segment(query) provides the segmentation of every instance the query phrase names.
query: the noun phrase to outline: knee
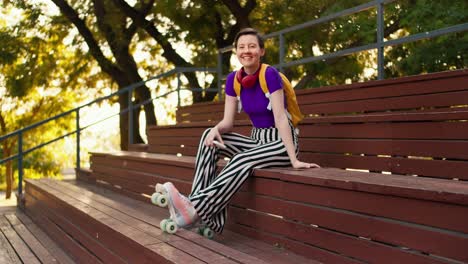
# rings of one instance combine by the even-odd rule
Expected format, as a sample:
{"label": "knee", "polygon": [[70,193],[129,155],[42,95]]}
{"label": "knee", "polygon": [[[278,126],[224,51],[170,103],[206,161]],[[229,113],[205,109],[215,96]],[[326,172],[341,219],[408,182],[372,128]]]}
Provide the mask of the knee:
{"label": "knee", "polygon": [[207,128],[202,134],[202,139],[205,139],[208,134],[211,130],[213,128]]}

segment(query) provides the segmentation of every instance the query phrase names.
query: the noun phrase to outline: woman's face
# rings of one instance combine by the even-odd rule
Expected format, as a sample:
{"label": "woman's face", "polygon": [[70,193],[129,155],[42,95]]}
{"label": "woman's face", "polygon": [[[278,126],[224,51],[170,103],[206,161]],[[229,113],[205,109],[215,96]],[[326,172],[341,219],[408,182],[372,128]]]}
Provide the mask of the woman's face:
{"label": "woman's face", "polygon": [[247,73],[254,73],[248,70],[256,70],[260,64],[260,58],[264,55],[265,51],[264,49],[260,48],[257,37],[254,35],[249,34],[240,36],[237,43],[236,52],[237,57],[239,61],[244,67]]}

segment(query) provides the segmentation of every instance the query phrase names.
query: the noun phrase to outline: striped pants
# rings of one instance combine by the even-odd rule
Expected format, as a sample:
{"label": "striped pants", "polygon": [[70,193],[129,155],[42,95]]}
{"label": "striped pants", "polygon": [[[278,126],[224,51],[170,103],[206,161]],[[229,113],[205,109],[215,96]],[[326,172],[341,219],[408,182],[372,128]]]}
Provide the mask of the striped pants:
{"label": "striped pants", "polygon": [[[211,129],[206,129],[201,138],[197,155],[195,167],[194,180],[191,193],[189,197],[203,223],[216,232],[222,232],[227,216],[227,205],[233,196],[252,173],[253,168],[280,167],[286,167],[291,166],[290,160],[285,147],[276,128],[253,128],[250,137],[230,132],[222,135],[223,140],[227,148],[223,149],[215,147],[208,147],[204,145],[205,138]],[[216,166],[219,156],[225,156],[231,159],[220,173],[216,175]],[[296,156],[298,153],[298,139],[293,127],[290,125],[296,152]]]}

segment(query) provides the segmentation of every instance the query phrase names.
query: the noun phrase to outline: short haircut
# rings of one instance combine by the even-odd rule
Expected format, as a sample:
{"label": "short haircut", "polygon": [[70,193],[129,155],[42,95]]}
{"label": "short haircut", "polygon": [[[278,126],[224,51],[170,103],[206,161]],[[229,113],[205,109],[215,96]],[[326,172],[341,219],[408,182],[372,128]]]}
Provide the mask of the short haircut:
{"label": "short haircut", "polygon": [[264,49],[264,43],[263,39],[259,33],[258,32],[258,31],[252,28],[245,28],[241,30],[240,30],[235,37],[234,46],[234,48],[237,48],[238,39],[242,36],[245,35],[252,35],[256,36],[259,44],[260,48]]}

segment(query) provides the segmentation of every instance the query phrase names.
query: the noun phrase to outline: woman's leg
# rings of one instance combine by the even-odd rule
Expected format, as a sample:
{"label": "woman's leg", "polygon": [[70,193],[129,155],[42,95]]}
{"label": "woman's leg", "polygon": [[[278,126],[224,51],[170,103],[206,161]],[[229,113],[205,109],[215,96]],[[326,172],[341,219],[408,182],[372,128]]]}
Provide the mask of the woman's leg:
{"label": "woman's leg", "polygon": [[204,142],[208,133],[211,129],[207,129],[202,135],[200,141],[196,158],[194,176],[190,197],[211,184],[216,177],[216,165],[220,156],[224,156],[231,158],[238,153],[257,146],[258,142],[249,137],[235,133],[226,133],[222,135],[223,140],[226,146],[226,149],[222,149],[215,147],[209,147],[204,145]]}
{"label": "woman's leg", "polygon": [[[213,169],[209,170],[211,174],[207,176],[199,173],[203,170],[202,162],[197,162],[194,185],[190,199],[204,223],[217,232],[221,232],[224,226],[227,215],[227,205],[231,198],[235,194],[251,173],[253,168],[276,167],[290,166],[290,160],[286,150],[277,130],[271,127],[270,129],[253,129],[250,137],[245,136],[233,133],[227,133],[222,135],[223,139],[227,148],[224,150],[217,149],[219,153],[233,158],[217,176],[215,172],[216,164],[216,160],[212,165]],[[296,149],[296,156],[298,153],[298,139],[292,124],[291,131]],[[208,132],[205,132],[200,144],[199,150],[201,149],[205,138]],[[197,161],[201,159],[199,156],[204,152],[199,151]],[[203,177],[209,177],[209,180],[202,180]]]}
{"label": "woman's leg", "polygon": [[253,148],[237,154],[231,160],[209,186],[192,195],[190,199],[197,212],[198,216],[202,218],[203,222],[216,232],[221,232],[224,226],[226,218],[226,208],[228,203],[232,197],[239,189],[245,181],[251,174],[253,168],[257,168],[275,166],[290,166],[290,161],[285,148],[281,140],[278,140],[260,145]]}

